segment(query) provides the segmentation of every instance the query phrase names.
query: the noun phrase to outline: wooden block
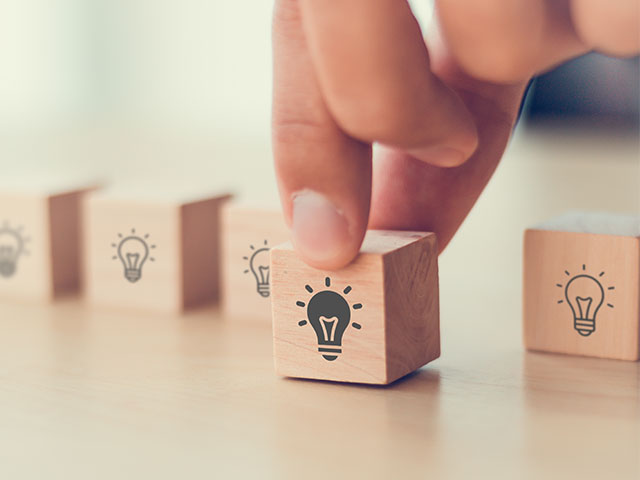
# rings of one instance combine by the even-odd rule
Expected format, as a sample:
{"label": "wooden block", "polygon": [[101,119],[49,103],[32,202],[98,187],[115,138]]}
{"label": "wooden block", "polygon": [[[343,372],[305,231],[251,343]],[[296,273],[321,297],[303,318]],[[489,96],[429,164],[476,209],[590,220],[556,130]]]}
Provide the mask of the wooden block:
{"label": "wooden block", "polygon": [[360,254],[350,265],[339,271],[322,271],[311,268],[300,260],[289,243],[271,250],[273,327],[275,364],[278,375],[315,379],[388,385],[440,356],[438,272],[436,236],[432,233],[377,231],[367,232]]}
{"label": "wooden block", "polygon": [[79,214],[81,199],[90,187],[73,189],[37,189],[18,192],[0,191],[0,295],[5,298],[47,301],[66,293],[71,293],[80,287],[81,229]]}
{"label": "wooden block", "polygon": [[270,267],[269,252],[271,246],[281,244],[289,238],[289,232],[279,209],[260,209],[229,203],[223,207],[222,220],[222,303],[225,313],[233,318],[271,322],[270,279],[269,271]]}
{"label": "wooden block", "polygon": [[219,209],[226,196],[202,196],[186,199],[180,196],[143,196],[139,198],[126,194],[105,192],[90,195],[85,203],[86,241],[86,263],[87,297],[90,303],[100,306],[144,309],[154,311],[175,312],[216,300],[219,286],[218,256],[219,252]]}
{"label": "wooden block", "polygon": [[640,216],[606,214],[570,213],[524,232],[524,338],[527,349],[597,357],[635,361],[640,359]]}

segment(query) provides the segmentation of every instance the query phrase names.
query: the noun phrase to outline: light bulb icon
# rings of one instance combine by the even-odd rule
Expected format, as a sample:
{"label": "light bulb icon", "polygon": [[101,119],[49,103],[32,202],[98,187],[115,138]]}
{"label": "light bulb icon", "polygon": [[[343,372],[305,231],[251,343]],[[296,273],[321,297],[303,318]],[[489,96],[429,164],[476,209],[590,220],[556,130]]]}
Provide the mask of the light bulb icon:
{"label": "light bulb icon", "polygon": [[23,236],[22,231],[22,227],[15,228],[11,228],[6,220],[0,227],[0,275],[4,277],[8,278],[14,275],[16,271],[18,260],[21,255],[28,255],[29,252],[25,249],[25,244],[29,239]]}
{"label": "light bulb icon", "polygon": [[257,249],[251,244],[250,248],[253,252],[250,257],[246,256],[242,259],[249,261],[249,268],[244,271],[245,274],[251,272],[255,278],[257,293],[263,297],[269,297],[270,293],[270,257],[269,253],[270,249],[267,245],[267,240],[264,240],[262,247]]}
{"label": "light bulb icon", "polygon": [[[351,322],[351,309],[358,310],[362,308],[362,304],[358,303],[351,306],[342,295],[332,290],[323,290],[314,294],[307,304],[302,301],[297,301],[296,305],[302,308],[306,307],[307,319],[298,322],[299,327],[309,323],[313,329],[317,339],[318,351],[326,361],[335,361],[342,352],[342,342],[344,333],[350,325],[357,330],[361,329],[361,325],[355,322]],[[325,277],[325,285],[328,289],[331,285],[331,278]],[[352,287],[348,286],[342,291],[345,296],[351,291]],[[310,293],[315,292],[311,286],[305,284],[305,289]]]}
{"label": "light bulb icon", "polygon": [[[593,276],[586,273],[582,273],[572,276],[569,272],[565,270],[565,275],[571,277],[564,287],[561,283],[556,284],[557,287],[564,288],[564,299],[558,300],[558,305],[566,301],[570,308],[573,316],[574,328],[580,336],[587,337],[596,332],[596,317],[605,299],[605,291],[600,281]],[[606,303],[607,307],[613,308],[612,303]],[[598,276],[599,279],[606,273],[603,271]],[[614,290],[616,287],[610,286],[606,290]],[[586,271],[586,265],[582,264],[582,270]]]}
{"label": "light bulb icon", "polygon": [[143,266],[147,260],[151,261],[155,261],[155,257],[149,257],[150,249],[155,249],[156,245],[150,245],[146,242],[150,234],[146,234],[143,238],[137,235],[135,229],[132,229],[130,235],[126,236],[122,234],[118,233],[119,243],[112,243],[112,247],[116,249],[116,254],[111,258],[114,260],[120,260],[124,268],[124,276],[129,282],[134,283],[141,279]]}

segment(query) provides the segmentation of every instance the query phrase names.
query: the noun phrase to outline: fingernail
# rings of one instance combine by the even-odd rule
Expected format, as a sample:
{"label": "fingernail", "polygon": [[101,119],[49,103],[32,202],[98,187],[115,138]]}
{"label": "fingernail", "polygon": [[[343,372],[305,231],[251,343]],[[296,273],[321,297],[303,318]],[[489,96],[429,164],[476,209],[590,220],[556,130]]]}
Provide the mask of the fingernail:
{"label": "fingernail", "polygon": [[452,167],[461,165],[468,158],[465,154],[459,150],[444,146],[434,146],[419,149],[409,150],[408,153],[413,156],[421,160],[433,165],[445,167]]}
{"label": "fingernail", "polygon": [[349,231],[348,224],[342,212],[335,207],[325,196],[310,190],[304,190],[293,195],[293,211],[292,230],[294,247],[305,257],[314,262],[326,262],[335,259],[341,252],[349,239]]}

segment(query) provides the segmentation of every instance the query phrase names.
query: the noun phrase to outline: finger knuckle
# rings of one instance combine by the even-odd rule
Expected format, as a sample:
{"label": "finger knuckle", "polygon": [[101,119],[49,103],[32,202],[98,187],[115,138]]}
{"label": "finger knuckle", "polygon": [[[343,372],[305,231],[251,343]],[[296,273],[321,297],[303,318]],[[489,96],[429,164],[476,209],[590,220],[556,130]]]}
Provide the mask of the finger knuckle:
{"label": "finger knuckle", "polygon": [[299,145],[320,144],[327,141],[328,134],[324,125],[312,119],[289,117],[287,118],[278,118],[274,119],[272,127],[273,142],[277,145],[289,146],[294,145]]}

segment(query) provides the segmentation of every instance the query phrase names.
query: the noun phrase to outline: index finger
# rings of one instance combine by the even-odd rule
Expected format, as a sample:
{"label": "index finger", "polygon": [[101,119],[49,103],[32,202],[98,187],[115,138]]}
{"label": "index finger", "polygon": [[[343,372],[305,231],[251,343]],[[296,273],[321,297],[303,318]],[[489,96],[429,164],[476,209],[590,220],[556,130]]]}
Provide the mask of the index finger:
{"label": "index finger", "polygon": [[335,269],[347,264],[357,255],[367,226],[371,193],[371,146],[346,135],[336,124],[328,110],[317,83],[315,72],[310,58],[296,0],[281,0],[276,3],[273,34],[274,56],[273,142],[275,166],[285,218],[291,229],[293,245],[305,262],[317,268]]}

